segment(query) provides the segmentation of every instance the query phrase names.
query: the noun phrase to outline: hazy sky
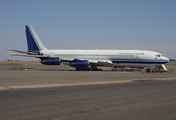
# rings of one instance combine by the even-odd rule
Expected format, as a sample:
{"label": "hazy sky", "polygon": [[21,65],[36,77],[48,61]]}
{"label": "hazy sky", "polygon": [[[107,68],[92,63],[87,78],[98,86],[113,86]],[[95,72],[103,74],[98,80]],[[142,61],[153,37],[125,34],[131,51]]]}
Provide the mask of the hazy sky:
{"label": "hazy sky", "polygon": [[0,61],[11,59],[12,60],[39,60],[36,58],[16,57],[7,55],[7,53],[12,53],[5,48],[12,48],[27,51],[27,45],[25,31],[25,25],[36,25],[34,28],[39,37],[47,49],[135,49],[150,50],[162,53],[165,57],[176,59],[176,0],[0,0]]}

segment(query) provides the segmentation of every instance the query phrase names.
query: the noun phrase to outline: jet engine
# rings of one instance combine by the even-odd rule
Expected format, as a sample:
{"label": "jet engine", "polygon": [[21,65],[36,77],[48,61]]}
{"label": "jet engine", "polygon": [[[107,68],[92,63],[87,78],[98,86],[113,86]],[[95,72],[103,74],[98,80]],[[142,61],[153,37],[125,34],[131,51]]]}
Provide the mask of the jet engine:
{"label": "jet engine", "polygon": [[70,63],[70,66],[78,68],[89,68],[90,66],[89,62],[87,60],[83,60],[75,59]]}
{"label": "jet engine", "polygon": [[48,58],[41,60],[41,63],[45,65],[60,65],[61,63],[61,59],[60,61],[59,57],[54,58],[50,57],[46,57]]}

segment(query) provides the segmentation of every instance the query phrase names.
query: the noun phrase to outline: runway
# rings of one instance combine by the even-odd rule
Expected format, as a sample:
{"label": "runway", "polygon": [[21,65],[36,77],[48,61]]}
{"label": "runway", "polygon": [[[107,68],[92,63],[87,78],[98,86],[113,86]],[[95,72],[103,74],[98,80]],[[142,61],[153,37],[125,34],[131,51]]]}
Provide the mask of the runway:
{"label": "runway", "polygon": [[99,119],[103,120],[112,119],[129,120],[133,119],[138,120],[144,119],[142,120],[176,120],[176,113],[175,115],[176,108],[176,95],[176,80],[165,81],[149,80],[150,81],[141,82],[141,81],[122,84],[93,85],[78,86],[58,87],[43,88],[29,89],[22,89],[6,90],[0,91],[0,120],[21,120],[26,119],[31,120],[35,119],[40,120],[71,120],[69,119],[76,120],[95,120]]}

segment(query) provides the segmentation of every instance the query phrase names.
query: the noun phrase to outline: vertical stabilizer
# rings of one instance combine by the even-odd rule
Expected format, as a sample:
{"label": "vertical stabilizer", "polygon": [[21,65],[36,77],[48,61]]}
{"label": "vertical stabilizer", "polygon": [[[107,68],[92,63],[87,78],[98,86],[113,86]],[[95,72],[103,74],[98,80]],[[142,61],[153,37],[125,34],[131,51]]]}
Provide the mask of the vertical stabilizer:
{"label": "vertical stabilizer", "polygon": [[46,50],[48,49],[44,47],[40,39],[31,25],[26,25],[26,35],[28,47],[28,51],[31,52],[40,52],[42,50]]}

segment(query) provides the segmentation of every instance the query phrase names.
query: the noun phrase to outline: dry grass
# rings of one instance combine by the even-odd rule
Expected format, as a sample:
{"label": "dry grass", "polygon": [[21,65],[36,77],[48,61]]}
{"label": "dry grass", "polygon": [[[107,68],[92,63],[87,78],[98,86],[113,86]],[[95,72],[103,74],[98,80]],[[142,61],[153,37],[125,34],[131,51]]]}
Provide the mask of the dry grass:
{"label": "dry grass", "polygon": [[40,65],[42,64],[38,61],[0,61],[0,65]]}

